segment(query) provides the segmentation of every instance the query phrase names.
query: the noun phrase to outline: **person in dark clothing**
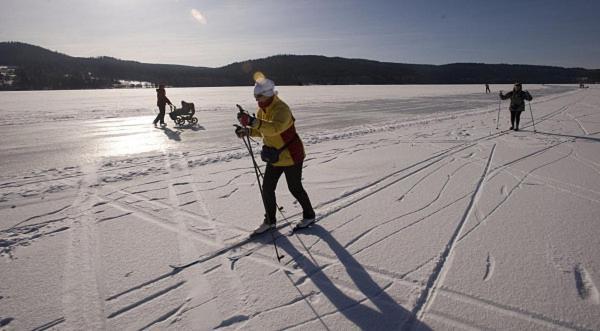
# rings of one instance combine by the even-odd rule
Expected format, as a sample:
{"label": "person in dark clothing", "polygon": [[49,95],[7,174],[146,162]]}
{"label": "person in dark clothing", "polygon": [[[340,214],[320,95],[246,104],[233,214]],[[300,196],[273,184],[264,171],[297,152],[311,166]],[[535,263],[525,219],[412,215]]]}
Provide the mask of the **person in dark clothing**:
{"label": "person in dark clothing", "polygon": [[521,113],[525,110],[525,100],[529,101],[533,100],[531,94],[527,91],[522,90],[522,83],[515,83],[513,90],[504,95],[501,90],[499,95],[502,100],[509,99],[511,100],[509,108],[511,115],[511,130],[519,131],[519,125]]}
{"label": "person in dark clothing", "polygon": [[160,84],[158,89],[156,89],[157,95],[157,105],[159,109],[159,113],[153,122],[153,123],[155,127],[159,121],[162,127],[163,126],[165,125],[164,119],[165,113],[166,104],[172,105],[171,101],[167,98],[164,84]]}
{"label": "person in dark clothing", "polygon": [[486,92],[485,90],[486,94],[487,94],[491,92],[490,89],[489,84],[487,83],[485,84]]}
{"label": "person in dark clothing", "polygon": [[259,107],[256,117],[251,116],[247,113],[238,113],[238,120],[243,127],[237,127],[235,132],[238,137],[242,138],[247,135],[261,137],[265,146],[280,150],[278,160],[267,164],[262,185],[265,211],[265,219],[262,225],[253,232],[256,234],[261,233],[275,227],[276,219],[276,199],[275,192],[278,181],[283,173],[285,175],[289,190],[303,208],[303,220],[295,226],[300,228],[310,226],[315,220],[315,214],[310,200],[302,184],[302,169],[305,152],[302,141],[296,132],[294,124],[295,120],[288,105],[277,96],[274,83],[270,79],[262,78],[256,81],[254,89],[254,95]]}

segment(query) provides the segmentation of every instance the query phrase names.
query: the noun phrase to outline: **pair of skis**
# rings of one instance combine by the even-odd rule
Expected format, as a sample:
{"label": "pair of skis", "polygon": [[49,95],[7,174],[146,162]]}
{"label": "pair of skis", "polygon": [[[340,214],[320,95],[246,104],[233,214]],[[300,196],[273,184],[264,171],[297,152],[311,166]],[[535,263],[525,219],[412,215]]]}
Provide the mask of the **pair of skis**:
{"label": "pair of skis", "polygon": [[[535,123],[531,106],[531,102],[528,102],[529,107],[530,111],[533,128],[534,133],[536,133]],[[501,107],[501,100],[499,100],[499,104],[497,118],[496,124],[497,122],[496,130],[500,129],[499,128],[499,123]],[[504,132],[504,130],[501,131]],[[508,131],[507,129],[506,131]]]}
{"label": "pair of skis", "polygon": [[[293,226],[292,230],[287,234],[280,234],[278,231],[294,224],[291,222],[283,222],[275,227],[259,234],[252,234],[245,238],[229,245],[227,245],[210,253],[203,255],[197,259],[184,264],[174,265],[170,265],[173,273],[177,273],[192,266],[211,260],[233,250],[240,248],[269,233],[273,234],[270,239],[258,245],[235,256],[229,257],[229,260],[236,261],[245,256],[250,255],[266,245],[270,244],[279,238],[284,236],[288,236],[292,235],[298,231],[308,228],[310,225],[306,227],[301,227]],[[283,256],[279,254],[278,259],[281,259]],[[273,233],[277,232],[277,234]]]}

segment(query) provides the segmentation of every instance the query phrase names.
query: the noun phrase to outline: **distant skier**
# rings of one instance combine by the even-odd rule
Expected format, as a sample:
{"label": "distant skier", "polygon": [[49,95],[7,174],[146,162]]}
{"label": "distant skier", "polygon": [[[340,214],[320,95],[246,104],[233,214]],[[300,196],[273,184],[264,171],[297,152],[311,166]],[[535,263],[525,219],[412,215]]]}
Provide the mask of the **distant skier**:
{"label": "distant skier", "polygon": [[489,85],[487,82],[485,85],[486,90],[486,94],[490,93],[491,92],[490,89]]}
{"label": "distant skier", "polygon": [[261,157],[267,164],[262,185],[264,202],[266,211],[264,222],[255,230],[254,234],[262,233],[276,226],[276,200],[275,191],[280,175],[285,174],[289,190],[300,204],[303,210],[303,220],[296,226],[300,228],[307,227],[315,221],[315,214],[309,198],[302,185],[302,169],[305,152],[303,144],[295,129],[295,120],[288,105],[281,100],[277,95],[273,81],[265,78],[257,79],[254,89],[254,95],[259,107],[256,117],[252,116],[245,112],[238,113],[238,121],[243,127],[237,127],[235,133],[240,138],[249,135],[263,138],[264,147]]}
{"label": "distant skier", "polygon": [[155,127],[160,120],[160,126],[165,126],[165,124],[164,120],[166,104],[172,105],[171,101],[167,98],[164,84],[160,84],[158,89],[156,89],[157,95],[157,105],[159,109],[159,113],[153,122],[153,123]]}
{"label": "distant skier", "polygon": [[521,112],[525,110],[525,100],[529,101],[533,100],[531,94],[527,91],[522,91],[522,83],[515,83],[513,90],[504,95],[501,90],[499,95],[502,100],[510,98],[511,101],[509,109],[511,114],[511,130],[519,131],[519,124],[520,120]]}

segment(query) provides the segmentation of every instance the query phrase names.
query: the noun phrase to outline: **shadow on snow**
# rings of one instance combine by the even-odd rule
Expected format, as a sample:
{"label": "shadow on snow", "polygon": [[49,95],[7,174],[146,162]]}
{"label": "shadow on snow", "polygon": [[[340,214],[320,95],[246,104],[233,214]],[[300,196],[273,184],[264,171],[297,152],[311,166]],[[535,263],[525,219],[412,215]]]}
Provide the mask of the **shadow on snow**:
{"label": "shadow on snow", "polygon": [[[425,330],[431,330],[428,326],[417,320],[412,313],[401,306],[381,287],[374,281],[362,265],[324,228],[316,224],[303,231],[304,234],[317,236],[328,245],[346,270],[355,285],[365,297],[364,299],[356,299],[350,297],[336,286],[334,282],[321,270],[322,268],[312,256],[308,248],[306,253],[308,257],[299,252],[287,237],[283,236],[278,241],[281,248],[287,252],[288,256],[296,261],[298,265],[327,299],[336,307],[337,311],[362,330],[396,330],[400,329]],[[322,323],[327,328],[320,316],[318,316]],[[375,307],[369,306],[370,301]]]}
{"label": "shadow on snow", "polygon": [[170,140],[179,141],[181,141],[181,134],[184,130],[182,129],[190,129],[193,131],[199,131],[204,130],[206,129],[202,126],[197,124],[193,125],[188,125],[176,126],[175,129],[177,130],[172,130],[169,128],[165,126],[163,127],[159,127],[165,134]]}

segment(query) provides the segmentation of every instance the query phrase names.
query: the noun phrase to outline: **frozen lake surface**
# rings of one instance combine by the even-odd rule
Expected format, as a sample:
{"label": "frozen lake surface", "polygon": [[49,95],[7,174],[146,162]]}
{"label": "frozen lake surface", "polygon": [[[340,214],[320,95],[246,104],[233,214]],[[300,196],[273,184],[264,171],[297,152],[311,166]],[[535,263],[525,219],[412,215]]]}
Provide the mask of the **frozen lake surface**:
{"label": "frozen lake surface", "polygon": [[[291,106],[308,155],[303,164],[303,182],[318,215],[313,227],[291,234],[289,225],[299,220],[301,212],[282,179],[277,188],[277,203],[282,207],[276,231],[246,242],[247,234],[262,222],[264,211],[249,153],[233,133],[237,102],[250,110],[254,107],[251,87],[167,89],[171,101],[194,101],[200,126],[153,128],[155,90],[0,92],[0,330],[412,330],[600,330],[600,87],[581,89],[571,86],[530,86],[536,133],[528,109],[521,118],[521,132],[509,131],[508,101],[502,101],[499,124],[497,91],[511,86],[492,86],[493,93],[486,95],[482,86],[330,86],[280,87],[280,97]],[[198,262],[185,269],[172,269],[170,265]],[[280,263],[275,257],[273,242],[283,256]]]}
{"label": "frozen lake surface", "polygon": [[[222,88],[168,88],[167,95],[178,108],[181,100],[195,103],[200,126],[176,128],[174,123],[167,117],[168,128],[156,131],[151,124],[157,112],[155,89],[138,89],[0,92],[0,164],[4,175],[27,170],[58,168],[93,163],[106,158],[168,151],[206,152],[241,146],[232,133],[232,124],[236,123],[237,103],[252,112],[256,109],[251,87],[226,87]],[[493,110],[498,108],[497,92],[511,90],[511,85],[491,85],[493,92],[485,95],[483,85],[425,85],[353,86],[279,86],[280,96],[292,109],[302,136],[314,137],[372,126],[391,125],[432,116],[442,113],[452,114],[486,109]],[[573,89],[573,86],[548,86],[532,85],[526,87],[539,98]]]}

